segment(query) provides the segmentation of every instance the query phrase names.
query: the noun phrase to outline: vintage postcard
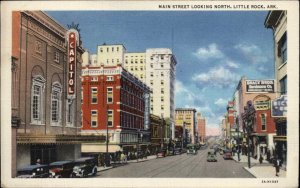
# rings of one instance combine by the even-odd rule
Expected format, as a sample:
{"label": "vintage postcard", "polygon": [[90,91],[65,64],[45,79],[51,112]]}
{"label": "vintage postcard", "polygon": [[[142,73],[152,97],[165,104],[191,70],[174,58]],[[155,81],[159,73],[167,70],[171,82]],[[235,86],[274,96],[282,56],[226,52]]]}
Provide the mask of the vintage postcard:
{"label": "vintage postcard", "polygon": [[1,177],[1,187],[242,187],[298,187],[299,141],[299,1],[106,1],[6,1],[1,4]]}

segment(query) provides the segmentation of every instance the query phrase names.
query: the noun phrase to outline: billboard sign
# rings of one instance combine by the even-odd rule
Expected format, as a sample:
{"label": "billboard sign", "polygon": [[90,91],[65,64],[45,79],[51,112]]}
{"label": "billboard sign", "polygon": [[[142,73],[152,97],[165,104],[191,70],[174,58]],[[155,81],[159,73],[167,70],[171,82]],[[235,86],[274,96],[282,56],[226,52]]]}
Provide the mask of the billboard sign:
{"label": "billboard sign", "polygon": [[68,67],[67,82],[68,84],[67,89],[67,93],[69,98],[75,97],[76,83],[76,51],[78,43],[78,31],[74,29],[70,29],[67,33],[67,37],[68,43],[67,42],[68,48]]}
{"label": "billboard sign", "polygon": [[272,100],[272,117],[286,117],[287,115],[287,95],[281,95],[280,97],[274,100]]}
{"label": "billboard sign", "polygon": [[270,101],[255,101],[254,106],[256,110],[269,110],[270,108]]}
{"label": "billboard sign", "polygon": [[275,89],[275,80],[246,80],[246,93],[274,93]]}

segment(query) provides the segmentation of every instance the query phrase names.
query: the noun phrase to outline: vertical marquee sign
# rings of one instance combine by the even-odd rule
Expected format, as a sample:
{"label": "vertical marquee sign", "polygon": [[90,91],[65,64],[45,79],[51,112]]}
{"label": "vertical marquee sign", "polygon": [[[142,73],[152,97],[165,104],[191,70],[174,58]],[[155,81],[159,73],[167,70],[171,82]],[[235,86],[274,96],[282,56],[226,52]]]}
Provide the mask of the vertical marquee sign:
{"label": "vertical marquee sign", "polygon": [[78,43],[78,31],[74,29],[70,29],[67,33],[67,37],[68,43],[67,42],[68,48],[68,57],[67,62],[68,60],[68,65],[67,84],[68,84],[67,89],[67,93],[69,98],[75,98],[76,90],[76,51]]}

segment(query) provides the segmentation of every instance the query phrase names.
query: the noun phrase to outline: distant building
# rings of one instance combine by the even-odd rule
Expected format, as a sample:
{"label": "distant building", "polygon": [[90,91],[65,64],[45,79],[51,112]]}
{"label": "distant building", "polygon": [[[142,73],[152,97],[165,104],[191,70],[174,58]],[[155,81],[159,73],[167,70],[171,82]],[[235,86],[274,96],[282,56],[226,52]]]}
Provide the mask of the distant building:
{"label": "distant building", "polygon": [[146,56],[145,52],[140,52],[142,53],[126,53],[125,56],[125,61],[124,68],[134,75],[135,77],[139,78],[142,82],[146,83]]}
{"label": "distant building", "polygon": [[[196,120],[196,109],[192,108],[176,108],[175,113],[175,126],[178,127],[178,126],[181,127],[185,128],[188,132],[187,136],[189,137],[187,138],[183,138],[186,139],[187,139],[187,143],[195,143],[196,141],[195,134],[196,136],[196,125],[197,127]],[[184,129],[183,132],[185,132]]]}
{"label": "distant building", "polygon": [[199,111],[197,114],[197,119],[198,133],[199,141],[202,145],[203,144],[206,142],[206,120]]}
{"label": "distant building", "polygon": [[287,120],[286,116],[287,110],[287,65],[288,61],[287,56],[288,58],[287,31],[287,11],[276,10],[278,11],[269,11],[264,23],[266,28],[271,28],[273,31],[275,58],[275,77],[277,85],[276,98],[272,102],[273,111],[272,115],[274,116],[276,125],[276,134],[274,137],[274,142],[277,144],[275,149],[278,156],[283,162],[283,167],[286,167],[287,161]]}

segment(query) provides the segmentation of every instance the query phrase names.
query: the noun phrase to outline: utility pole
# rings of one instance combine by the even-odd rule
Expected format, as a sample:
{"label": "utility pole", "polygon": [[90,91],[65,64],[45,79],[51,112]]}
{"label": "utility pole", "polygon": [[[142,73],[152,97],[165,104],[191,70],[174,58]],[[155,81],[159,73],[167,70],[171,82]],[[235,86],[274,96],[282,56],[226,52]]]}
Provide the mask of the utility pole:
{"label": "utility pole", "polygon": [[244,113],[242,114],[243,122],[247,132],[247,142],[248,148],[247,152],[248,158],[248,168],[251,168],[250,157],[250,137],[252,130],[254,124],[256,111],[252,103],[253,102],[249,100],[247,103],[247,106],[244,107]]}

